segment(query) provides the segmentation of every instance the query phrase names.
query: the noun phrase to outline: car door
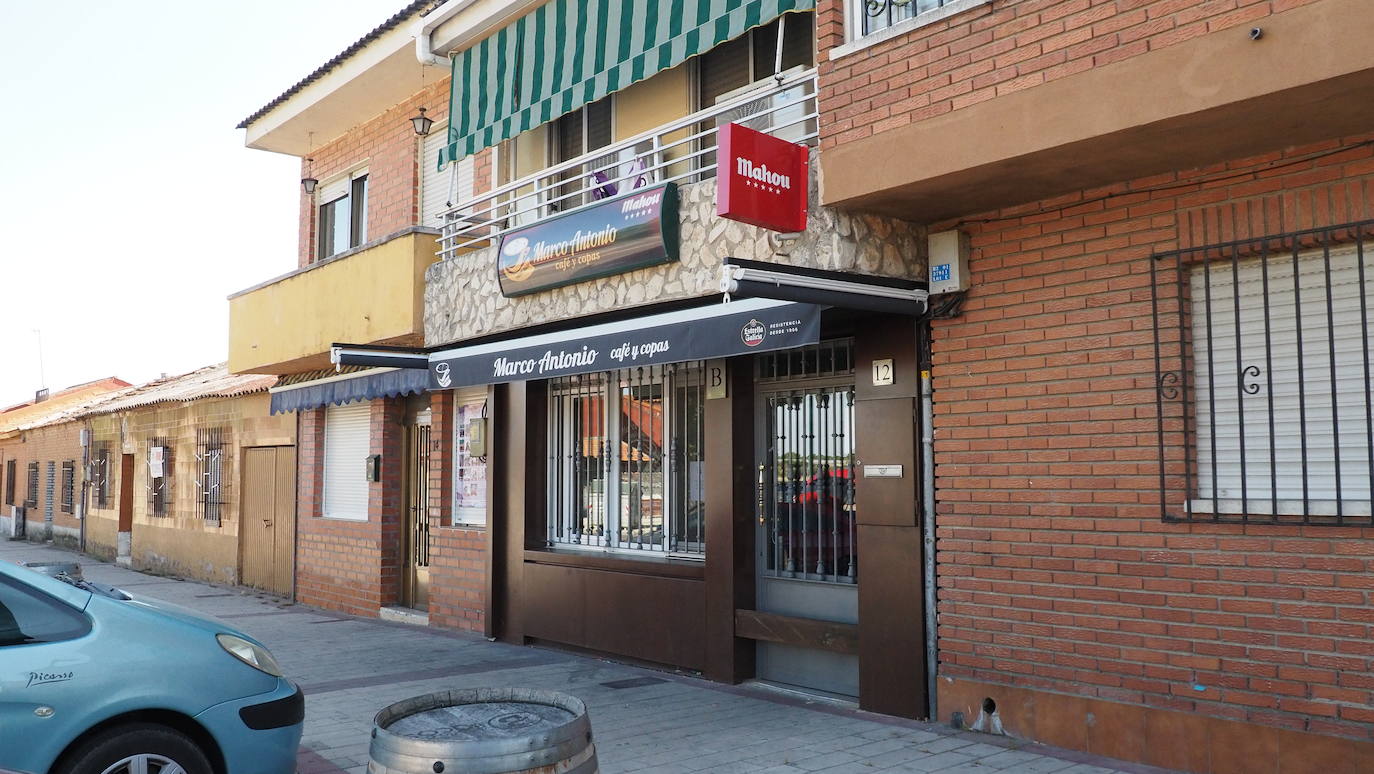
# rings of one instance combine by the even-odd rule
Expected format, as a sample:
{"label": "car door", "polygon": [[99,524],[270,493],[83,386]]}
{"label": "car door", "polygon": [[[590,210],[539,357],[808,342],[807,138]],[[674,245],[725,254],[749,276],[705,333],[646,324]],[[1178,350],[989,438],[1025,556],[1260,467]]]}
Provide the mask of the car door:
{"label": "car door", "polygon": [[72,729],[80,727],[79,714],[93,699],[87,692],[96,675],[92,674],[89,653],[86,649],[93,626],[81,609],[72,603],[86,593],[74,595],[68,602],[0,572],[0,766],[33,771],[33,761],[46,761],[69,741]]}

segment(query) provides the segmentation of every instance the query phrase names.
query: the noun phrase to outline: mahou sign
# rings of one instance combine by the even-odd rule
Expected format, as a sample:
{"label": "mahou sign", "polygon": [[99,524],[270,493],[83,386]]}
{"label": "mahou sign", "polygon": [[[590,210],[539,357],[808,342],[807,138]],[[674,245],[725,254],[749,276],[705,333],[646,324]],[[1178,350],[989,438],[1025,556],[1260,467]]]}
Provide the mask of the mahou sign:
{"label": "mahou sign", "polygon": [[781,232],[798,232],[806,229],[808,147],[774,137],[738,124],[730,123],[718,129],[717,212],[718,216]]}

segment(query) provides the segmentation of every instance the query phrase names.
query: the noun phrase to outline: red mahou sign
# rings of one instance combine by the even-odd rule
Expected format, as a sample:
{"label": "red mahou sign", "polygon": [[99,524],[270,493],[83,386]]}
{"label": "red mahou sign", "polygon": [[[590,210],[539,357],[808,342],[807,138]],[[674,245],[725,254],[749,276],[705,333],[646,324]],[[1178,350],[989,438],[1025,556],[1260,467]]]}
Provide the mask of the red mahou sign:
{"label": "red mahou sign", "polygon": [[800,232],[806,229],[808,195],[807,172],[808,148],[734,123],[729,123],[718,129],[717,215],[779,232]]}

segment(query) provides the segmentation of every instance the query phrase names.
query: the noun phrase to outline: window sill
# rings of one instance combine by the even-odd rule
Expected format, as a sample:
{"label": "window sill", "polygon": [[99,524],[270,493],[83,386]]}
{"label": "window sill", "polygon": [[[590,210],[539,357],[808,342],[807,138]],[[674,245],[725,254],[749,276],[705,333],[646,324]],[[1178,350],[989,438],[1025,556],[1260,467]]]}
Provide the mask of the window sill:
{"label": "window sill", "polygon": [[[1276,513],[1271,499],[1251,495],[1244,504],[1240,498],[1199,498],[1190,500],[1188,504],[1189,513],[1194,516],[1237,516],[1292,517],[1296,519],[1311,517],[1322,517],[1335,519],[1337,515],[1337,502],[1333,500],[1308,500],[1305,505],[1302,499],[1279,499]],[[1352,500],[1341,500],[1341,511],[1343,518],[1360,517],[1367,518],[1371,516],[1371,502],[1367,500]],[[1277,523],[1289,523],[1284,520]]]}
{"label": "window sill", "polygon": [[485,532],[488,526],[484,523],[470,522],[455,522],[445,525],[435,525],[432,529],[441,530],[459,530],[481,532]]}
{"label": "window sill", "polygon": [[599,551],[595,552],[551,549],[533,550],[526,549],[523,556],[525,562],[560,566],[699,580],[704,579],[704,564],[701,560],[678,559],[660,556],[630,558],[622,554],[611,554]]}
{"label": "window sill", "polygon": [[[832,61],[904,35],[921,28],[982,5],[990,4],[993,0],[955,0],[943,7],[922,13],[912,18],[901,21],[891,26],[851,41],[829,51],[829,59]],[[862,0],[848,0],[848,2],[862,2]]]}

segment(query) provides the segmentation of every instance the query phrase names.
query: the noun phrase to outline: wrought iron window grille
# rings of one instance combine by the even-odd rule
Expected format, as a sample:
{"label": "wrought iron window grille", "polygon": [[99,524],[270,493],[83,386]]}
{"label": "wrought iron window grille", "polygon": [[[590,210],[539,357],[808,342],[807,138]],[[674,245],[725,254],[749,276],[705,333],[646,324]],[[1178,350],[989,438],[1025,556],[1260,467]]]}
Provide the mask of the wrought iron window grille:
{"label": "wrought iron window grille", "polygon": [[[166,438],[156,438],[149,441],[148,478],[147,486],[149,497],[149,514],[156,516],[168,516],[172,497],[173,451]],[[162,448],[161,476],[153,476],[152,457],[154,448]]]}
{"label": "wrought iron window grille", "polygon": [[1164,521],[1374,526],[1374,388],[1369,325],[1374,277],[1374,220],[1155,254],[1150,262],[1155,366],[1154,383],[1160,505]]}
{"label": "wrought iron window grille", "polygon": [[64,461],[61,466],[60,497],[60,507],[62,512],[69,514],[74,513],[75,495],[75,461]]}
{"label": "wrought iron window grille", "polygon": [[199,431],[195,456],[197,467],[197,474],[194,482],[197,489],[197,496],[202,517],[206,522],[216,526],[221,523],[222,507],[224,502],[223,489],[224,448],[223,431],[219,427]]}
{"label": "wrought iron window grille", "polygon": [[637,367],[552,380],[549,399],[548,546],[653,553],[699,559],[705,554],[705,364],[699,361],[662,366]]}

